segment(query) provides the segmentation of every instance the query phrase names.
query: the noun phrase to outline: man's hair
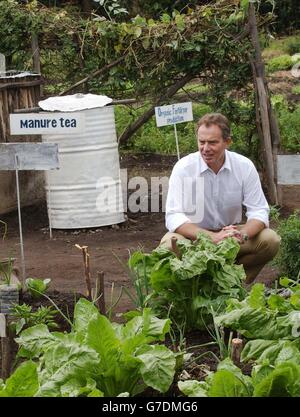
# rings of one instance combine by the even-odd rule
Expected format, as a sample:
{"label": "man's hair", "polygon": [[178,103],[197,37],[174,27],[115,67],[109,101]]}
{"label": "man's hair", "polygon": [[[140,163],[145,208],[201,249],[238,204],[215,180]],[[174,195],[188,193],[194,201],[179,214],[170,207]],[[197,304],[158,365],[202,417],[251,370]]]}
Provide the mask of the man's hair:
{"label": "man's hair", "polygon": [[216,125],[221,129],[223,140],[227,140],[230,136],[231,133],[230,126],[228,119],[223,115],[220,113],[210,113],[206,114],[198,120],[196,129],[196,133],[198,133],[198,130],[201,125],[206,125],[204,126],[209,127],[212,125]]}

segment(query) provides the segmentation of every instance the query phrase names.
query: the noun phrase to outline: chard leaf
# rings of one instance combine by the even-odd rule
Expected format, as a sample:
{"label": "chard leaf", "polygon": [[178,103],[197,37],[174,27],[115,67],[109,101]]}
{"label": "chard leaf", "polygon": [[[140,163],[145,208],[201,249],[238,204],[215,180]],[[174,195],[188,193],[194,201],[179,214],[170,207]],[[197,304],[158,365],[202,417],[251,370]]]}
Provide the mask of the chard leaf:
{"label": "chard leaf", "polygon": [[90,378],[94,377],[100,362],[98,354],[92,349],[87,346],[74,342],[73,344],[67,345],[60,343],[46,351],[43,358],[43,368],[40,374],[40,388],[36,395],[38,397],[61,397],[61,387],[68,386],[69,381],[78,381],[77,385],[83,385]]}
{"label": "chard leaf", "polygon": [[118,350],[120,346],[120,342],[116,336],[115,332],[109,320],[104,316],[99,314],[97,318],[93,318],[89,323],[87,331],[87,336],[86,341],[88,345],[92,348],[100,355],[101,361],[101,368],[107,372],[107,375],[111,375],[115,373],[115,368],[118,364],[118,357],[119,355]]}
{"label": "chard leaf", "polygon": [[97,396],[102,398],[104,394],[96,388],[96,381],[91,378],[87,378],[87,379],[84,384],[80,384],[82,383],[77,379],[73,378],[70,378],[65,384],[60,387],[61,395],[63,397],[79,397],[80,395],[91,396],[96,396],[95,394],[101,394]]}
{"label": "chard leaf", "polygon": [[300,395],[300,367],[292,362],[285,362],[287,363],[282,363],[276,366],[275,369],[255,386],[253,397],[290,397],[294,396],[299,397]]}
{"label": "chard leaf", "polygon": [[251,360],[255,360],[255,361],[260,363],[264,361],[264,360],[268,360],[270,363],[274,363],[280,351],[284,345],[286,341],[284,340],[272,340],[258,339],[247,342],[241,354],[241,362],[247,362]]}
{"label": "chard leaf", "polygon": [[141,362],[140,372],[143,379],[144,383],[153,388],[163,393],[167,391],[172,383],[174,378],[176,361],[174,354],[167,347],[158,345],[149,345],[139,351],[136,356]]}
{"label": "chard leaf", "polygon": [[292,362],[298,365],[300,365],[300,352],[298,348],[292,342],[288,341],[285,342],[283,346],[279,352],[277,357],[275,361],[275,365],[282,363],[288,362]]}
{"label": "chard leaf", "polygon": [[37,366],[33,361],[28,361],[21,364],[15,371],[6,381],[5,385],[0,391],[0,397],[33,397],[37,391],[39,387],[37,370]]}
{"label": "chard leaf", "polygon": [[293,307],[298,310],[300,310],[300,292],[299,290],[297,291],[293,294],[292,294],[290,298],[290,302]]}
{"label": "chard leaf", "polygon": [[173,274],[170,267],[170,261],[167,259],[163,259],[157,263],[153,269],[151,274],[150,281],[151,284],[153,289],[158,292],[162,291],[169,288],[169,287],[173,285]]}
{"label": "chard leaf", "polygon": [[189,397],[207,397],[207,388],[208,390],[207,384],[203,381],[192,380],[188,380],[186,381],[179,381],[178,383],[178,387],[181,392],[185,395]]}
{"label": "chard leaf", "polygon": [[268,307],[272,310],[276,310],[281,313],[283,313],[290,312],[292,309],[291,303],[279,295],[273,294],[269,296],[267,301]]}
{"label": "chard leaf", "polygon": [[34,326],[29,328],[23,331],[22,332],[19,337],[15,339],[21,348],[18,353],[18,356],[29,358],[33,358],[38,357],[44,353],[48,348],[52,346],[57,342],[57,338],[49,332],[48,326],[41,324]]}
{"label": "chard leaf", "polygon": [[229,261],[232,265],[235,260],[239,251],[239,245],[234,238],[227,238],[218,243],[217,248],[216,254]]}
{"label": "chard leaf", "polygon": [[74,313],[74,328],[75,332],[76,332],[83,337],[87,336],[86,335],[87,330],[90,319],[91,320],[99,316],[100,315],[98,310],[95,305],[91,302],[83,298],[82,298],[80,299],[79,299],[75,306]]}
{"label": "chard leaf", "polygon": [[260,283],[256,283],[251,289],[251,291],[247,300],[249,306],[255,309],[258,308],[264,308],[265,306],[264,284]]}
{"label": "chard leaf", "polygon": [[229,370],[225,369],[220,369],[212,376],[211,381],[211,385],[209,389],[208,393],[210,397],[248,397],[252,395],[249,392],[247,387],[243,382],[236,374]]}

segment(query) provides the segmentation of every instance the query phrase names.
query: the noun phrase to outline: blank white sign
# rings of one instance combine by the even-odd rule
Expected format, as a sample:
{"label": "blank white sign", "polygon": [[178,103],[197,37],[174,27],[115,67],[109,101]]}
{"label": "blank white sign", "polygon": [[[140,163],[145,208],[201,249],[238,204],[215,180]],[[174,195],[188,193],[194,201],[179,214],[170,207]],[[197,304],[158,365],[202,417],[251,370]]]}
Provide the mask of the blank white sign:
{"label": "blank white sign", "polygon": [[278,184],[285,185],[300,185],[300,155],[277,155],[277,180]]}
{"label": "blank white sign", "polygon": [[[0,170],[16,170],[17,167],[20,170],[50,170],[59,168],[58,151],[58,144],[52,143],[2,143],[0,146]],[[16,157],[17,155],[18,166],[16,166]]]}
{"label": "blank white sign", "polygon": [[6,337],[6,322],[5,315],[2,313],[0,313],[0,337],[3,338],[1,337]]}

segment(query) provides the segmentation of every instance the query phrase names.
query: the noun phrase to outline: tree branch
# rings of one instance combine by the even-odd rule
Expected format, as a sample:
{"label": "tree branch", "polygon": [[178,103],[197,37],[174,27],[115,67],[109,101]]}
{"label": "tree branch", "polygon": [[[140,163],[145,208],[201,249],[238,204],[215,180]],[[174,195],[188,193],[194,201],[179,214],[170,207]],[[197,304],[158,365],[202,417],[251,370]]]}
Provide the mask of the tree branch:
{"label": "tree branch", "polygon": [[154,103],[152,107],[149,109],[141,116],[131,124],[127,128],[122,134],[119,138],[119,143],[126,143],[133,134],[154,115],[155,111],[155,107],[164,103],[171,97],[181,88],[188,82],[194,78],[194,74],[187,74],[180,79],[169,88],[164,95],[161,95],[158,100]]}
{"label": "tree branch", "polygon": [[59,94],[59,96],[62,96],[81,85],[85,83],[91,79],[102,74],[106,72],[113,67],[117,65],[125,59],[125,56],[122,56],[116,60],[106,65],[102,68],[97,70],[88,76],[81,80],[76,83]]}

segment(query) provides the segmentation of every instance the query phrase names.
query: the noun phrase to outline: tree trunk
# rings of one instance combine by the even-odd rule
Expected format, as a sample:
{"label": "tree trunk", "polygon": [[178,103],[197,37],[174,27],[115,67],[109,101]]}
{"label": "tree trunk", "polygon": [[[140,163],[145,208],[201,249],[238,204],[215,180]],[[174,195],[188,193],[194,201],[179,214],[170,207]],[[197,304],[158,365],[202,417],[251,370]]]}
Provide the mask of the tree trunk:
{"label": "tree trunk", "polygon": [[81,0],[81,6],[82,12],[87,14],[91,14],[91,12],[93,9],[93,4],[92,0]]}
{"label": "tree trunk", "polygon": [[255,58],[252,62],[252,66],[255,90],[256,92],[256,111],[257,113],[256,122],[259,135],[262,135],[264,152],[264,158],[266,166],[266,172],[269,194],[269,199],[272,204],[278,204],[278,198],[276,184],[276,166],[277,150],[280,139],[278,126],[271,105],[265,73],[265,69],[262,57],[255,14],[255,6],[250,1],[249,6],[249,23],[250,35],[255,54]]}

